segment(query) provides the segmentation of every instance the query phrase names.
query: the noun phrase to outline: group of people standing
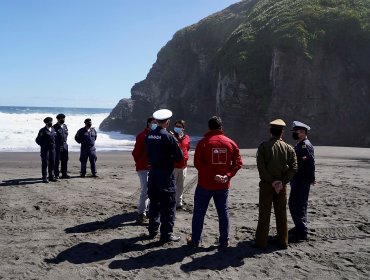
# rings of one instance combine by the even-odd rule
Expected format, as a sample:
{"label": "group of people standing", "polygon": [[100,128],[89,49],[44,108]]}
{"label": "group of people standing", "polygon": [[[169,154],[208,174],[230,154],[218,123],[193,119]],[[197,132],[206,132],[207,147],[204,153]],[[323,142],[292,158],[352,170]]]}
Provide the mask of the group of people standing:
{"label": "group of people standing", "polygon": [[[42,180],[45,184],[51,181],[55,182],[60,178],[65,179],[69,179],[68,170],[68,161],[69,157],[67,140],[68,136],[68,129],[65,120],[66,116],[63,114],[58,114],[56,117],[57,121],[53,126],[53,120],[50,116],[44,119],[45,126],[40,129],[35,141],[40,147]],[[92,176],[97,178],[96,163],[97,158],[96,153],[95,143],[97,136],[97,132],[92,126],[92,122],[90,118],[84,120],[85,126],[78,130],[75,136],[75,141],[81,144],[80,157],[81,167],[80,176],[85,178],[87,161],[89,159],[91,168]],[[59,164],[61,167],[59,170]]]}
{"label": "group of people standing", "polygon": [[[267,247],[271,210],[273,204],[276,218],[277,230],[277,245],[281,248],[287,248],[288,240],[293,241],[307,240],[307,204],[310,186],[315,183],[315,168],[313,147],[306,136],[310,127],[298,121],[293,122],[292,135],[297,142],[294,148],[281,139],[286,125],[283,120],[279,119],[270,122],[270,130],[271,138],[259,146],[257,154],[257,166],[260,178],[259,201],[259,215],[254,246],[263,250]],[[162,109],[153,113],[153,117],[147,119],[146,128],[136,136],[136,143],[132,154],[136,164],[136,168],[140,181],[140,195],[138,203],[138,215],[137,222],[141,224],[148,224],[149,238],[154,238],[160,232],[160,242],[180,241],[180,237],[173,233],[176,210],[184,208],[182,198],[184,182],[186,176],[188,153],[190,146],[189,138],[185,132],[185,121],[181,120],[175,121],[174,132],[168,131],[172,112],[166,109]],[[213,116],[208,121],[208,131],[196,146],[194,157],[194,165],[198,172],[198,182],[194,196],[194,205],[192,221],[192,234],[187,239],[187,245],[195,247],[200,246],[205,215],[210,201],[213,197],[219,220],[219,245],[225,247],[229,247],[229,232],[230,224],[229,220],[228,199],[231,178],[236,174],[243,164],[237,144],[232,140],[224,135],[221,117]],[[288,232],[286,207],[287,201],[286,185],[290,182],[291,188],[289,203],[289,207],[295,226]]]}

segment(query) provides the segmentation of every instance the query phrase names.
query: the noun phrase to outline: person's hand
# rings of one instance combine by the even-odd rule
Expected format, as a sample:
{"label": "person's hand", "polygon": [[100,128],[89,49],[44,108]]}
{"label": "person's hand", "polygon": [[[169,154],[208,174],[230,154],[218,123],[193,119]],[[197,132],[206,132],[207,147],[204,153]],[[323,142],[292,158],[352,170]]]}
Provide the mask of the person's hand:
{"label": "person's hand", "polygon": [[228,178],[227,175],[216,175],[214,179],[215,179],[216,182],[221,183],[226,183],[228,182]]}
{"label": "person's hand", "polygon": [[272,186],[277,194],[281,193],[280,192],[283,188],[283,186],[282,181],[274,181],[272,184]]}

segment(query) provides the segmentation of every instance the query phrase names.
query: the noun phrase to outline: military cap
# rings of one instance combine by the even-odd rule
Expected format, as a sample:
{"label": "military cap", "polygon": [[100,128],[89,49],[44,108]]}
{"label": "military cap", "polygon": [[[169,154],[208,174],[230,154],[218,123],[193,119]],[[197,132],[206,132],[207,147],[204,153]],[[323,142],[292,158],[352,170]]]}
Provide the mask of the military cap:
{"label": "military cap", "polygon": [[65,115],[63,114],[58,114],[56,117],[56,119],[60,120],[58,119],[64,119],[65,117]]}
{"label": "military cap", "polygon": [[282,128],[286,126],[286,123],[281,119],[277,119],[270,122],[270,124],[271,127],[277,127]]}
{"label": "military cap", "polygon": [[45,122],[43,123],[48,123],[52,122],[53,119],[50,117],[46,117],[43,121]]}
{"label": "military cap", "polygon": [[85,119],[84,123],[86,124],[87,123],[91,122],[91,120],[92,119],[89,118]]}
{"label": "military cap", "polygon": [[293,121],[292,130],[292,131],[299,130],[305,130],[306,132],[311,129],[310,128],[308,125],[307,125],[299,121]]}
{"label": "military cap", "polygon": [[172,112],[170,110],[166,109],[161,109],[159,110],[158,110],[153,113],[153,117],[157,120],[165,120],[169,119],[172,115]]}

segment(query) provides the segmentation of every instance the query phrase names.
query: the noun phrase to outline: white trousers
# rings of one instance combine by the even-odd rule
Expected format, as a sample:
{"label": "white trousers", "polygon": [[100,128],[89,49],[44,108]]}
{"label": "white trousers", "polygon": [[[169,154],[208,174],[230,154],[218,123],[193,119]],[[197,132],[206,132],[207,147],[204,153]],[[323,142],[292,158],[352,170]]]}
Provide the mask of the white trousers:
{"label": "white trousers", "polygon": [[142,214],[146,212],[148,209],[149,201],[147,191],[148,193],[148,170],[141,170],[137,172],[140,182],[140,194],[138,202],[137,209],[138,214]]}
{"label": "white trousers", "polygon": [[174,183],[176,187],[176,206],[178,207],[183,205],[183,196],[184,184],[187,172],[187,167],[183,168],[185,169],[175,168],[173,172],[174,178]]}

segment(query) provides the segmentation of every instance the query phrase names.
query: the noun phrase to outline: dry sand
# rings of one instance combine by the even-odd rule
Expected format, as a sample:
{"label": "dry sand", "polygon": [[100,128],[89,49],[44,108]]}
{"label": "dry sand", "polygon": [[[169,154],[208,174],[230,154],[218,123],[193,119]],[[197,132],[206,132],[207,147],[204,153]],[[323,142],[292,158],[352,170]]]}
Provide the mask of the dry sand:
{"label": "dry sand", "polygon": [[[280,250],[272,245],[264,253],[251,246],[257,222],[258,208],[258,175],[255,163],[255,150],[242,150],[245,165],[232,181],[229,200],[231,224],[231,248],[221,249],[217,247],[218,228],[217,215],[212,202],[205,219],[203,247],[196,249],[187,248],[184,240],[190,232],[192,212],[178,212],[174,230],[183,238],[179,243],[161,245],[154,241],[145,239],[146,227],[135,225],[138,180],[130,152],[98,152],[97,168],[100,178],[79,178],[78,153],[70,153],[69,169],[73,178],[43,185],[40,179],[40,159],[38,153],[0,153],[0,279],[370,279],[370,149],[325,147],[316,147],[317,185],[313,187],[310,194],[308,215],[311,241],[291,244],[287,250]],[[191,159],[186,184],[185,202],[190,210],[193,205],[193,197],[196,181],[196,173]],[[272,213],[270,236],[275,234],[275,221]],[[289,228],[292,223],[289,213]]]}

